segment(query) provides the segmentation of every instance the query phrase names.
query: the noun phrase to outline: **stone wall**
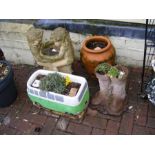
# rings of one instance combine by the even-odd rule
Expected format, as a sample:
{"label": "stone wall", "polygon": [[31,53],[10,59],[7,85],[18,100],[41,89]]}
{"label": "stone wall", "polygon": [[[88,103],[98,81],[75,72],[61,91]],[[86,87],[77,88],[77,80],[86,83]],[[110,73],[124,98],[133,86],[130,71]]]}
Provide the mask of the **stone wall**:
{"label": "stone wall", "polygon": [[7,60],[16,64],[27,64],[34,65],[35,62],[30,50],[27,40],[26,35],[25,35],[27,31],[32,25],[30,24],[20,24],[16,23],[0,22],[0,48],[2,49]]}
{"label": "stone wall", "polygon": [[[33,25],[31,23],[29,24],[6,22],[0,22],[0,47],[4,52],[6,59],[16,64],[25,64],[34,65],[35,61],[32,55],[27,41],[26,34],[27,30]],[[139,39],[123,37],[111,36],[109,37],[115,48],[117,57],[116,58],[117,63],[122,64],[134,66],[142,66],[143,57],[144,45],[144,39]],[[87,35],[84,35],[70,32],[70,35],[73,42],[73,44],[75,51],[75,55],[76,59],[80,59],[80,50],[82,42]]]}

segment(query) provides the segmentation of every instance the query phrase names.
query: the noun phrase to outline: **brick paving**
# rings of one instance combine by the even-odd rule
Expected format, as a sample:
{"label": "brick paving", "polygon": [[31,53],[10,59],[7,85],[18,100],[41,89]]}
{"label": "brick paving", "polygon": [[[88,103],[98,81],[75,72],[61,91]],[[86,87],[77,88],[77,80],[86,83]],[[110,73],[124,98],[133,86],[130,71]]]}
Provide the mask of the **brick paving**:
{"label": "brick paving", "polygon": [[[128,98],[128,103],[127,107],[131,107],[128,109],[120,116],[112,116],[104,114],[101,112],[103,108],[101,104],[99,107],[100,111],[96,116],[92,116],[87,112],[81,120],[76,120],[57,115],[50,112],[44,109],[36,107],[32,103],[29,99],[26,92],[26,83],[31,74],[38,68],[26,65],[13,65],[14,72],[16,85],[18,90],[18,96],[16,100],[10,107],[4,108],[0,108],[0,134],[3,135],[40,135],[119,135],[131,135],[129,134],[138,135],[142,135],[155,134],[155,107],[150,103],[146,100],[142,100],[139,96],[140,88],[140,84],[141,68],[129,68],[130,71],[128,83],[128,92],[127,90]],[[73,64],[74,74],[83,76],[87,79],[89,86],[91,97],[96,93],[99,89],[98,81],[89,77],[82,66],[80,61],[78,61]]]}

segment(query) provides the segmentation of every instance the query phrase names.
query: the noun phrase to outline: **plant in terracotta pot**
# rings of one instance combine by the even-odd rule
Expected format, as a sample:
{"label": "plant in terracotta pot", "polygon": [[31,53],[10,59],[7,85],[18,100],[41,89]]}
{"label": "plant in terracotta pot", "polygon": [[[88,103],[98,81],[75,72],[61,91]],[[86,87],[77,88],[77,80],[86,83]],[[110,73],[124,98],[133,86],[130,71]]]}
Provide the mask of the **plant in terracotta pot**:
{"label": "plant in terracotta pot", "polygon": [[87,71],[90,76],[94,76],[95,70],[95,69],[99,63],[106,62],[109,64],[114,65],[115,63],[115,50],[112,44],[108,38],[109,37],[101,36],[88,36],[83,42],[80,54],[82,63],[83,63]]}
{"label": "plant in terracotta pot", "polygon": [[89,94],[88,85],[86,79],[82,77],[60,72],[57,72],[45,70],[38,70],[32,74],[27,83],[27,89],[28,95],[32,101],[32,102],[50,110],[67,114],[78,115],[82,113],[86,108],[88,104],[89,100]]}
{"label": "plant in terracotta pot", "polygon": [[100,87],[100,91],[96,93],[96,94],[92,100],[92,104],[96,105],[101,104],[103,104],[108,113],[114,115],[120,115],[123,111],[125,107],[126,101],[126,83],[128,74],[128,70],[126,67],[119,65],[115,66],[111,66],[105,74],[101,74],[101,72],[99,72],[98,68],[101,68],[102,64],[99,64],[96,69],[96,76],[98,79]]}

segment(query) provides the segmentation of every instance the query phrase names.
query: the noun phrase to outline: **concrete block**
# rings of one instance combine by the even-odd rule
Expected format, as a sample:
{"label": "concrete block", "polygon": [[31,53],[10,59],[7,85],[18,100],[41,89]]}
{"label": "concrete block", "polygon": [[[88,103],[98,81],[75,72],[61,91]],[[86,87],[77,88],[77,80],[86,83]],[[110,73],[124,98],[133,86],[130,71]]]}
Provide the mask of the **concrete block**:
{"label": "concrete block", "polygon": [[30,50],[18,49],[16,48],[2,47],[2,49],[4,52],[4,53],[6,60],[7,60],[16,64],[25,64],[34,65],[35,63],[35,61],[32,55]]}
{"label": "concrete block", "polygon": [[142,39],[134,39],[122,37],[109,37],[109,38],[116,49],[117,48],[123,48],[127,49],[125,48],[130,49],[140,51],[144,50],[144,40]]}
{"label": "concrete block", "polygon": [[13,40],[18,41],[25,41],[26,42],[27,41],[26,34],[24,33],[14,32],[10,32],[0,31],[0,39],[7,40],[11,40],[15,41]]}
{"label": "concrete block", "polygon": [[14,23],[4,22],[0,22],[0,31],[4,31],[10,33],[8,32],[13,32],[26,33],[29,28],[33,26],[30,24],[26,24]]}
{"label": "concrete block", "polygon": [[73,42],[77,43],[80,42],[80,35],[79,34],[70,32],[69,34],[72,41]]}
{"label": "concrete block", "polygon": [[0,38],[0,47],[13,48],[22,49],[26,50],[30,50],[28,43],[28,42],[23,41],[9,40],[5,40]]}
{"label": "concrete block", "polygon": [[140,59],[139,61],[134,59],[128,58],[130,57],[121,56],[117,56],[116,58],[116,62],[117,64],[121,64],[127,66],[134,66],[135,68],[135,66],[139,67],[142,66],[142,62]]}
{"label": "concrete block", "polygon": [[139,52],[141,51],[138,52],[135,50],[128,49],[122,48],[121,49],[119,48],[117,49],[116,50],[116,56],[128,57],[130,59],[141,60],[142,62],[143,58],[143,54],[144,56],[143,51]]}

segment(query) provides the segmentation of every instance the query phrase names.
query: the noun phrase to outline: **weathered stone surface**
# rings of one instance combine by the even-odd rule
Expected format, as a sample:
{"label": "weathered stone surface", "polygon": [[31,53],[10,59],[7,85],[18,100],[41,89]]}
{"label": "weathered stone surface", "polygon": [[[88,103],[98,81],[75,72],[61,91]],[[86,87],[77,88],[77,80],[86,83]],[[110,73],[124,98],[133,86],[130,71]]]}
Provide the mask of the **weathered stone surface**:
{"label": "weathered stone surface", "polygon": [[84,135],[89,135],[91,132],[92,128],[84,125],[83,124],[69,123],[69,125],[67,129],[67,131],[73,133],[73,134]]}
{"label": "weathered stone surface", "polygon": [[105,133],[105,131],[101,129],[93,128],[92,133],[92,135],[104,135]]}
{"label": "weathered stone surface", "polygon": [[109,120],[107,125],[106,132],[107,135],[117,135],[119,130],[120,123],[118,122],[114,122],[116,121]]}
{"label": "weathered stone surface", "polygon": [[[46,69],[51,70],[60,71],[68,73],[72,73],[71,64],[73,63],[74,59],[74,51],[71,40],[69,34],[65,29],[60,27],[55,29],[54,31],[45,30],[39,29],[33,27],[29,29],[27,33],[27,36],[31,51],[36,60],[38,64],[42,66]],[[56,49],[57,53],[54,54],[54,53],[49,50],[54,50],[52,49]],[[45,52],[46,50],[46,54]]]}
{"label": "weathered stone surface", "polygon": [[86,116],[83,122],[83,124],[85,124],[89,126],[101,129],[105,129],[107,124],[107,120],[102,118],[90,116]]}
{"label": "weathered stone surface", "polygon": [[67,127],[69,122],[69,119],[65,118],[63,118],[61,117],[58,121],[56,128],[60,130],[66,130]]}
{"label": "weathered stone surface", "polygon": [[134,114],[132,113],[125,113],[123,116],[120,127],[119,132],[121,134],[132,134],[132,131],[134,123]]}
{"label": "weathered stone surface", "polygon": [[48,135],[52,134],[52,132],[55,128],[57,121],[57,119],[55,118],[48,118],[45,123],[45,124],[42,128],[40,134],[43,135]]}

